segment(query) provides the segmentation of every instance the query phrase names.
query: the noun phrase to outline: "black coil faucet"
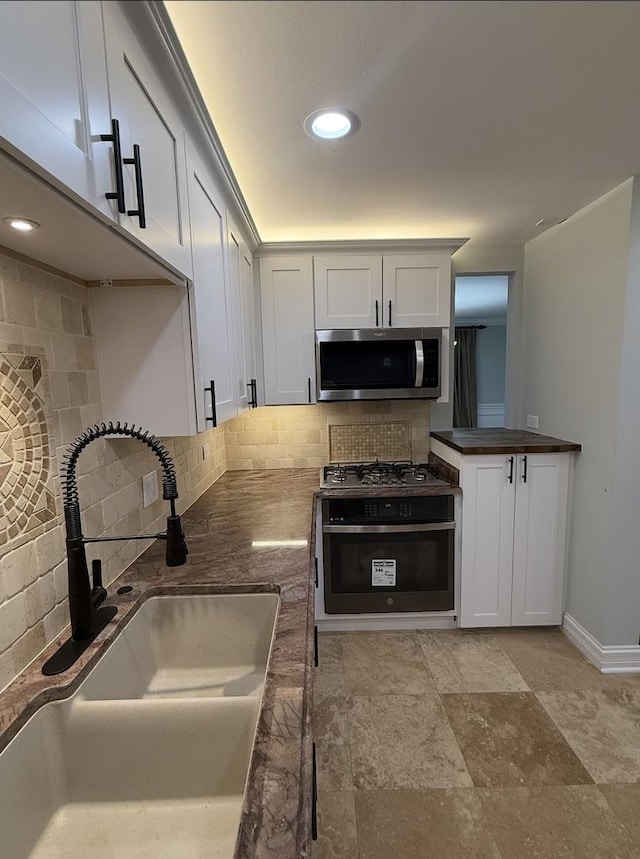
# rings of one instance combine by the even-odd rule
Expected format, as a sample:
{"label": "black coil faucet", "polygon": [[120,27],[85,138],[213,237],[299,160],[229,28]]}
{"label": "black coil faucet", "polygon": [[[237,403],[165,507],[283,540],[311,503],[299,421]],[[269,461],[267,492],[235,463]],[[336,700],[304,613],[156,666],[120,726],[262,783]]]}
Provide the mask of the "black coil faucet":
{"label": "black coil faucet", "polygon": [[[102,585],[101,561],[92,561],[93,587],[90,583],[85,548],[86,543],[158,538],[166,540],[166,565],[172,567],[179,566],[185,563],[188,554],[180,519],[175,510],[175,502],[178,496],[174,464],[166,448],[149,432],[126,423],[103,422],[87,429],[75,438],[64,456],[61,476],[68,570],[69,609],[72,635],[43,667],[43,673],[48,675],[60,673],[70,667],[118,611],[114,606],[99,607],[108,594]],[[153,451],[161,462],[163,478],[163,498],[170,502],[170,514],[167,518],[166,533],[98,538],[84,536],[82,530],[76,472],[77,461],[83,450],[94,440],[111,435],[126,436],[140,441]]]}

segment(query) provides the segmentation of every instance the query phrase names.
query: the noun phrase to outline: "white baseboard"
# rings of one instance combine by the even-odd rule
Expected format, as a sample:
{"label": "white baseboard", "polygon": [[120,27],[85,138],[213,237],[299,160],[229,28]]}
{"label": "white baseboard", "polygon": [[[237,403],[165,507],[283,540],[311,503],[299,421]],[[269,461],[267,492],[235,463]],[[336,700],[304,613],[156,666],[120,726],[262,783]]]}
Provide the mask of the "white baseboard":
{"label": "white baseboard", "polygon": [[606,674],[623,673],[640,673],[640,646],[636,645],[616,646],[607,646],[603,645],[569,614],[565,612],[562,627],[563,631],[567,636],[578,648],[601,672]]}

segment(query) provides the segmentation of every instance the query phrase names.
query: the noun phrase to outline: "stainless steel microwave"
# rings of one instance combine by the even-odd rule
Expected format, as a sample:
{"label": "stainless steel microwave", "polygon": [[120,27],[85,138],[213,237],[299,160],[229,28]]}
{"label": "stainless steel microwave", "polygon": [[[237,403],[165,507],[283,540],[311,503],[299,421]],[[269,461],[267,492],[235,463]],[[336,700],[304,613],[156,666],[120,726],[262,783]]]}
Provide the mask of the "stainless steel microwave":
{"label": "stainless steel microwave", "polygon": [[317,400],[322,401],[377,399],[438,398],[441,393],[441,357],[442,329],[413,328],[409,329],[391,329],[341,329],[316,331]]}

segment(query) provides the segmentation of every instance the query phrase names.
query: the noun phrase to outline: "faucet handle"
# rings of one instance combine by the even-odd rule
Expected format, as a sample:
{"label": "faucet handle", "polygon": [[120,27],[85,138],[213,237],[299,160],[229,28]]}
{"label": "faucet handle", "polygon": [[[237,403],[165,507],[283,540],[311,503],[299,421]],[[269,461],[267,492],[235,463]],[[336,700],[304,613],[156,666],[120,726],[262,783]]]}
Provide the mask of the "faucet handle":
{"label": "faucet handle", "polygon": [[100,559],[94,559],[92,562],[92,585],[91,597],[94,608],[101,604],[107,598],[107,592],[102,583],[102,563]]}

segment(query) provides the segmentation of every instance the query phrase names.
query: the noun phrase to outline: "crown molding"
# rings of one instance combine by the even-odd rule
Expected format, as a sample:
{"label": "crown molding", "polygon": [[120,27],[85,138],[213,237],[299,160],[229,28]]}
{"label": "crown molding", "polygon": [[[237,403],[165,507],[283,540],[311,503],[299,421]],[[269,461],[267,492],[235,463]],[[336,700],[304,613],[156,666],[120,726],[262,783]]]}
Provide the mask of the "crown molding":
{"label": "crown molding", "polygon": [[451,238],[449,239],[389,239],[317,241],[267,242],[259,244],[253,255],[260,257],[270,257],[292,253],[305,254],[366,253],[418,253],[432,251],[440,251],[453,254],[467,242],[469,238]]}
{"label": "crown molding", "polygon": [[171,59],[179,78],[189,97],[194,111],[210,146],[227,193],[234,205],[251,239],[252,251],[261,244],[260,236],[246,201],[234,174],[205,103],[164,4],[161,0],[145,0],[141,5],[146,8],[148,19],[155,29]]}

